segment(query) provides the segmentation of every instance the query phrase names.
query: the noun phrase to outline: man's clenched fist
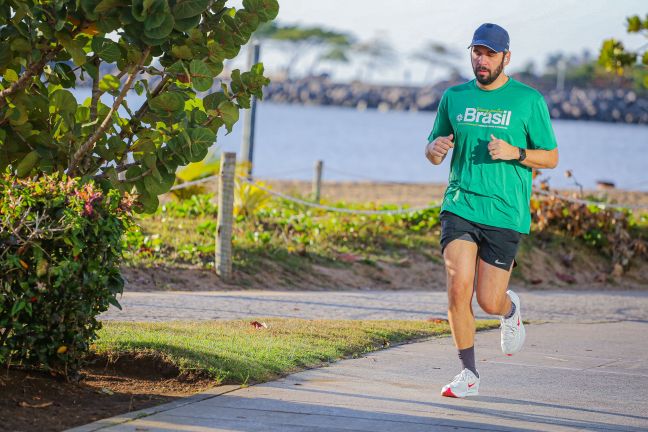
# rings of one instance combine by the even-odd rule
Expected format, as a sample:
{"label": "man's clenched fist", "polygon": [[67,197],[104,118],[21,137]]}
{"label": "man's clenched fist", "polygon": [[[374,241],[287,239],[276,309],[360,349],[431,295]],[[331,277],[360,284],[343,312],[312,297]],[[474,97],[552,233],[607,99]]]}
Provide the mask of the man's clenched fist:
{"label": "man's clenched fist", "polygon": [[453,134],[451,134],[445,137],[438,137],[427,145],[425,153],[427,158],[434,164],[436,165],[440,164],[451,148],[452,149],[454,147]]}
{"label": "man's clenched fist", "polygon": [[520,156],[520,152],[518,148],[510,144],[503,140],[497,138],[491,133],[491,140],[488,145],[488,150],[492,160],[517,160]]}

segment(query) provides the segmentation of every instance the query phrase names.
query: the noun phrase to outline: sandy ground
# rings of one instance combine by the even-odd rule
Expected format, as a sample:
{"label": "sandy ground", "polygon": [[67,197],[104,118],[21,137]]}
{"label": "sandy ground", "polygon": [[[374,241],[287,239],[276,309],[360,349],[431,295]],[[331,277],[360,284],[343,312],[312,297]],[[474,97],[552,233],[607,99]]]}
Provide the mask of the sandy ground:
{"label": "sandy ground", "polygon": [[[424,206],[441,200],[447,184],[437,183],[383,183],[364,181],[323,181],[320,195],[325,202],[372,202],[384,204],[392,204],[416,206]],[[610,202],[632,205],[640,205],[648,207],[648,193],[644,192],[615,189],[606,189],[602,190],[584,190],[585,195],[610,200]],[[313,188],[311,182],[298,180],[277,180],[259,179],[259,181],[265,183],[278,192],[295,196],[306,196],[312,193]],[[204,184],[205,191],[217,193],[217,181]],[[574,190],[560,190],[560,194],[573,195],[576,191]]]}

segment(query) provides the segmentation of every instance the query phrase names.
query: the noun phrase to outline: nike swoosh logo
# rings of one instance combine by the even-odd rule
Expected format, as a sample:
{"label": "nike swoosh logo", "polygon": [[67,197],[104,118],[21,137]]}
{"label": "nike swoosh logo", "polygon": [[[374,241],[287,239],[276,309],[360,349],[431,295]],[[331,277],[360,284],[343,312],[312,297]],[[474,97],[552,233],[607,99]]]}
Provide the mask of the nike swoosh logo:
{"label": "nike swoosh logo", "polygon": [[474,383],[470,384],[468,384],[468,388],[471,388],[476,384]]}
{"label": "nike swoosh logo", "polygon": [[500,261],[496,259],[495,262],[495,264],[501,265],[505,265],[507,263],[501,262]]}

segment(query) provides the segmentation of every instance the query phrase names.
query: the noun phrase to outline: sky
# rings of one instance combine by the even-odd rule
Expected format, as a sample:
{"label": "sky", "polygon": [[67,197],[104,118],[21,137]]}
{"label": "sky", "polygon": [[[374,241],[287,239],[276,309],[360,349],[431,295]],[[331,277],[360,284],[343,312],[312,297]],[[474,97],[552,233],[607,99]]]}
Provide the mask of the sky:
{"label": "sky", "polygon": [[[407,56],[429,40],[441,42],[465,54],[465,60],[459,59],[460,72],[472,77],[466,48],[470,42],[474,29],[484,22],[494,22],[508,30],[511,40],[511,70],[520,69],[532,61],[539,67],[544,66],[547,56],[558,51],[579,54],[585,49],[596,55],[604,39],[614,37],[623,41],[628,48],[639,48],[647,39],[639,35],[627,35],[625,29],[625,17],[636,14],[644,16],[648,13],[648,0],[544,0],[540,1],[518,0],[479,1],[471,0],[440,1],[436,0],[401,0],[397,2],[380,0],[279,0],[280,10],[277,21],[282,24],[316,25],[339,31],[351,32],[362,41],[379,36],[387,39],[401,56],[399,64],[393,62],[369,76],[371,80],[381,82],[405,82],[418,83],[425,78],[425,68]],[[287,59],[276,50],[266,49],[261,58],[270,72]],[[335,69],[336,78],[344,79],[358,78],[359,68],[355,66]],[[303,59],[302,70],[311,62]]]}

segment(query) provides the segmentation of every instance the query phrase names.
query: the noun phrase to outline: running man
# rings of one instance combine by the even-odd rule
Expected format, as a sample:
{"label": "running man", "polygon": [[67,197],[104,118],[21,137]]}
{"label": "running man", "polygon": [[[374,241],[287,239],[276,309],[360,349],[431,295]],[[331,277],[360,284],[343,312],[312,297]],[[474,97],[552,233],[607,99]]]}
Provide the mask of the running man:
{"label": "running man", "polygon": [[503,69],[510,63],[509,35],[501,26],[488,23],[478,27],[469,46],[472,66],[476,79],[448,89],[443,95],[425,153],[432,164],[439,165],[452,152],[448,187],[444,196],[441,215],[441,246],[447,274],[448,302],[448,318],[463,370],[448,384],[442,388],[442,396],[464,397],[478,394],[480,378],[476,368],[474,347],[475,323],[471,302],[475,290],[479,305],[486,313],[501,316],[501,347],[504,354],[511,355],[522,348],[525,338],[519,296],[507,288],[521,236],[530,232],[530,200],[532,185],[532,168],[555,168],[558,162],[558,150],[546,103],[538,91],[507,76]]}

